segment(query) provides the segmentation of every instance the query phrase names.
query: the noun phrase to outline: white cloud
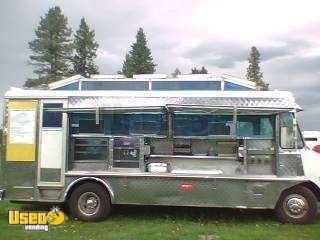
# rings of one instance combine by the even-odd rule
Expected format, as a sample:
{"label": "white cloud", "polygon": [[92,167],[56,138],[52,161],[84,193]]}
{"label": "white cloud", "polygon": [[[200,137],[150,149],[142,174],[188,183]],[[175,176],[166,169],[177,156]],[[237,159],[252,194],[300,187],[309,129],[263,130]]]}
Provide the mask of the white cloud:
{"label": "white cloud", "polygon": [[23,1],[17,0],[5,0],[1,2],[0,15],[0,29],[1,33],[0,44],[0,70],[2,74],[2,80],[0,84],[1,96],[10,85],[21,86],[30,75],[31,67],[27,65],[29,52],[27,43],[34,38],[34,30],[40,19],[51,6],[60,5],[63,12],[68,18],[71,27],[76,30],[83,15],[96,32],[96,37],[100,47],[97,60],[101,74],[114,73],[121,69],[123,59],[131,44],[139,27],[144,27],[157,67],[157,73],[171,73],[177,66],[183,72],[188,73],[192,67],[205,65],[207,69],[217,74],[223,72],[244,77],[246,69],[246,60],[249,49],[252,45],[256,45],[262,54],[262,68],[266,80],[275,88],[293,91],[306,109],[303,115],[309,129],[318,128],[319,111],[313,103],[320,100],[316,98],[320,83],[320,33],[319,29],[320,21],[320,2],[315,0],[302,1],[276,0],[261,1],[249,0],[236,1],[230,0],[177,0],[173,1],[165,0],[160,1],[156,0],[127,1],[121,0],[71,0],[67,1],[57,0],[50,0],[46,1],[38,0]]}

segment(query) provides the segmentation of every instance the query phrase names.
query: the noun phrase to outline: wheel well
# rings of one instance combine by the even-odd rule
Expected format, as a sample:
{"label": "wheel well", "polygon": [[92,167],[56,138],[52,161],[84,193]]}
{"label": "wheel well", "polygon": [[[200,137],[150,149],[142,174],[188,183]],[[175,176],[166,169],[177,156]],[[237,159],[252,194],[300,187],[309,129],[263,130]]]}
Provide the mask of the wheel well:
{"label": "wheel well", "polygon": [[297,186],[302,186],[307,188],[313,192],[319,202],[320,200],[320,188],[314,183],[310,181],[306,181],[308,182],[304,182],[294,186],[290,188],[289,189],[293,188]]}
{"label": "wheel well", "polygon": [[307,188],[312,191],[315,195],[318,201],[320,201],[320,188],[314,183],[310,181],[306,182],[304,182],[298,185],[303,186]]}
{"label": "wheel well", "polygon": [[81,179],[77,179],[69,184],[65,191],[64,201],[67,201],[70,197],[73,191],[78,187],[86,183],[94,183],[99,185],[103,187],[109,195],[111,201],[112,203],[113,198],[113,194],[112,190],[108,184],[106,182],[99,178],[79,178]]}

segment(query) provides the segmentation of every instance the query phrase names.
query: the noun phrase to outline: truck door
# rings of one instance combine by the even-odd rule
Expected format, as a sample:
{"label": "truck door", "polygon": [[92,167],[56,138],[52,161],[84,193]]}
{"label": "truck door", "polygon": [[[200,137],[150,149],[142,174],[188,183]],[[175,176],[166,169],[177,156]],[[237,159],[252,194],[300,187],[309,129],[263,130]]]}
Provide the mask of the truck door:
{"label": "truck door", "polygon": [[54,109],[61,108],[67,103],[62,100],[59,101],[55,100],[42,100],[40,110],[39,145],[39,155],[38,153],[39,160],[37,182],[38,180],[38,186],[61,186],[65,183],[62,175],[65,169],[66,149],[66,129],[67,120],[65,114],[57,111],[51,111]]}

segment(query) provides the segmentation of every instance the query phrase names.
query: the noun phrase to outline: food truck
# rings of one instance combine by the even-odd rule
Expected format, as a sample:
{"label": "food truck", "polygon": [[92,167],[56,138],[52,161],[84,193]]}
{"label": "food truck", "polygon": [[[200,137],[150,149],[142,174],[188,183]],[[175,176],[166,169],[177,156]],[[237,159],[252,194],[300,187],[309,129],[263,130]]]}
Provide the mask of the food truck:
{"label": "food truck", "polygon": [[103,90],[103,83],[100,90],[72,89],[11,89],[5,93],[4,130],[4,140],[6,144],[1,163],[1,199],[17,202],[28,202],[67,203],[73,216],[85,221],[97,221],[106,218],[114,204],[183,206],[236,208],[247,209],[274,209],[280,221],[299,224],[310,223],[316,218],[318,201],[320,197],[320,175],[319,154],[306,148],[295,116],[301,109],[290,92],[280,91],[257,91],[249,88],[241,91],[202,89],[150,89],[150,81],[146,90]]}

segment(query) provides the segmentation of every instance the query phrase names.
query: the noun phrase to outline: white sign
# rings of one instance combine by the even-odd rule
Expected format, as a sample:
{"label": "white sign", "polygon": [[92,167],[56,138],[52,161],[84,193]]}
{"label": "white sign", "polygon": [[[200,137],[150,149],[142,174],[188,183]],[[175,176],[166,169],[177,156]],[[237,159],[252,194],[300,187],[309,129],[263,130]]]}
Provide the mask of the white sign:
{"label": "white sign", "polygon": [[33,110],[11,110],[10,113],[10,121],[9,138],[10,136],[9,142],[13,144],[34,144],[35,140],[35,111]]}

